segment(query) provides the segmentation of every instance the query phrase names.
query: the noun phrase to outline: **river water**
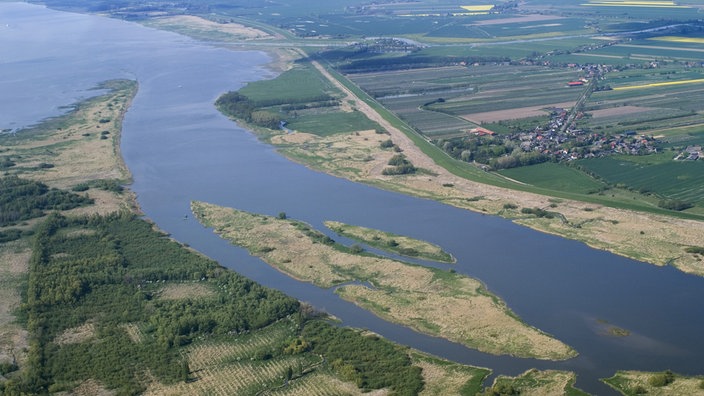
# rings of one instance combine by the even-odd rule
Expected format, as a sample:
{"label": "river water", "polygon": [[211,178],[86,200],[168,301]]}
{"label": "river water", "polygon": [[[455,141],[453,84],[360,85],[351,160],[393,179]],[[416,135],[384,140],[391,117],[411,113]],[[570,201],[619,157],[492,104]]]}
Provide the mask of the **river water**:
{"label": "river water", "polygon": [[[217,112],[212,103],[221,93],[274,74],[265,67],[269,59],[265,53],[218,48],[180,36],[121,21],[56,11],[21,3],[0,3],[0,130],[16,130],[65,111],[65,106],[97,93],[91,90],[98,82],[116,78],[138,79],[140,89],[124,121],[122,153],[134,179],[132,187],[146,216],[179,241],[184,242],[239,273],[334,314],[348,325],[370,329],[396,341],[455,361],[492,368],[496,374],[517,374],[531,367],[571,370],[578,373],[577,387],[596,394],[614,393],[598,381],[620,369],[657,370],[671,369],[684,374],[704,374],[704,303],[704,278],[687,275],[669,267],[660,268],[589,248],[582,244],[527,229],[500,218],[469,212],[430,201],[388,192],[329,176],[292,163]],[[574,347],[581,355],[565,362],[548,362],[484,354],[389,323],[336,297],[333,292],[295,281],[238,248],[233,247],[193,220],[188,207],[192,199],[273,215],[283,211],[343,241],[323,228],[322,221],[335,220],[411,236],[436,243],[457,257],[456,271],[484,281],[490,291],[500,296],[522,319]],[[632,332],[631,336],[618,338],[606,335],[602,320]]]}

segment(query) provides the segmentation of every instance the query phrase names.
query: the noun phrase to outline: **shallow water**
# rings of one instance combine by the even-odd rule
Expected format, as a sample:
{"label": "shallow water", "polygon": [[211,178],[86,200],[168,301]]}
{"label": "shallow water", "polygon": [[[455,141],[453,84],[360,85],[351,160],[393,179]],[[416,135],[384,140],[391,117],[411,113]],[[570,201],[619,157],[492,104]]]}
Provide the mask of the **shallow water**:
{"label": "shallow water", "polygon": [[[62,107],[97,93],[90,90],[100,81],[116,78],[138,79],[140,90],[125,118],[122,142],[123,156],[135,179],[132,187],[146,216],[175,237],[242,274],[336,315],[347,325],[368,328],[398,342],[460,362],[489,367],[497,373],[517,374],[531,367],[573,370],[579,374],[577,386],[600,395],[611,391],[597,380],[611,375],[618,369],[659,370],[669,369],[686,374],[703,374],[704,324],[704,279],[688,275],[671,268],[659,268],[586,247],[582,244],[527,229],[500,218],[469,212],[430,201],[388,192],[322,174],[287,160],[249,133],[219,114],[212,105],[221,92],[238,88],[249,81],[274,76],[265,66],[269,59],[265,53],[216,48],[179,36],[116,20],[59,12],[21,3],[0,3],[0,129],[17,129],[63,112]],[[342,241],[323,226],[324,220],[335,220],[407,235],[438,244],[457,258],[457,265],[440,265],[482,280],[491,291],[499,295],[524,320],[574,347],[581,356],[564,362],[548,362],[487,355],[386,322],[336,297],[333,292],[291,279],[238,248],[231,246],[188,216],[190,200],[200,200],[273,216],[283,211]],[[633,332],[629,337],[605,336],[603,321]]]}

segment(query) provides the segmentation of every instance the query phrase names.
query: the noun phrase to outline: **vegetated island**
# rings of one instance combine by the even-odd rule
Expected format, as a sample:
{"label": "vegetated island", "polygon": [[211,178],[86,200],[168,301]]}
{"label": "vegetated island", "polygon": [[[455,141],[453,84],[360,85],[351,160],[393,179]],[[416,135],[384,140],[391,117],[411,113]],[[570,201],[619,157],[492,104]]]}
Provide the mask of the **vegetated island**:
{"label": "vegetated island", "polygon": [[451,263],[456,262],[455,258],[450,254],[446,252],[439,246],[428,242],[405,236],[365,227],[351,225],[334,221],[325,221],[325,226],[338,234],[379,249],[395,253],[402,256],[411,257],[440,262]]}
{"label": "vegetated island", "polygon": [[[339,286],[336,291],[341,297],[357,304],[385,319],[408,326],[425,333],[455,341],[484,352],[542,359],[561,360],[576,356],[576,352],[567,345],[524,323],[496,296],[491,294],[479,281],[457,273],[405,263],[396,260],[364,254],[336,243],[328,237],[302,222],[285,218],[254,214],[201,202],[192,202],[192,210],[198,220],[232,243],[243,247],[269,264],[293,277],[323,287]],[[367,282],[369,286],[351,282]]]}
{"label": "vegetated island", "polygon": [[248,280],[174,241],[140,218],[132,193],[121,185],[131,178],[118,153],[122,117],[138,88],[134,81],[116,80],[100,85],[109,92],[77,104],[69,114],[49,119],[30,129],[0,135],[4,173],[0,181],[0,395],[64,393],[79,394],[252,394],[284,388],[298,394],[358,394],[379,389],[400,395],[415,395],[427,388],[440,394],[477,393],[490,370],[439,360],[360,331],[329,325],[308,307],[291,298]]}
{"label": "vegetated island", "polygon": [[601,380],[624,395],[638,395],[642,394],[655,395],[704,395],[704,377],[700,376],[684,376],[676,374],[669,370],[661,372],[619,371],[612,377]]}

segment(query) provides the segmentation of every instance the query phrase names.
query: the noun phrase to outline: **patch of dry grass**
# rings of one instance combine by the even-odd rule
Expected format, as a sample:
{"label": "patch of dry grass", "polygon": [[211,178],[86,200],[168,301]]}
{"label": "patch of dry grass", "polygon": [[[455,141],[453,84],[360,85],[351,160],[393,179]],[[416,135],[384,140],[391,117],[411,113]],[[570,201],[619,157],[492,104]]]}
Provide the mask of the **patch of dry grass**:
{"label": "patch of dry grass", "polygon": [[215,296],[215,291],[207,285],[202,283],[174,283],[166,286],[162,289],[159,292],[158,298],[168,300],[193,299],[198,299],[209,298]]}
{"label": "patch of dry grass", "polygon": [[20,366],[25,359],[28,342],[27,333],[16,321],[12,312],[20,306],[21,298],[19,287],[28,269],[31,250],[26,241],[19,240],[0,245],[0,363],[11,362],[16,358]]}
{"label": "patch of dry grass", "polygon": [[58,345],[65,345],[81,343],[86,342],[93,338],[95,334],[96,329],[94,323],[88,322],[82,325],[64,330],[63,332],[54,339],[54,343]]}
{"label": "patch of dry grass", "polygon": [[422,374],[424,383],[424,387],[418,396],[441,396],[450,395],[471,394],[466,391],[462,394],[462,390],[470,383],[476,383],[476,392],[481,389],[481,382],[490,372],[490,370],[452,363],[416,353],[411,355],[414,365],[422,368]]}
{"label": "patch of dry grass", "polygon": [[244,247],[274,267],[296,278],[324,287],[355,280],[368,282],[373,286],[350,285],[337,289],[341,296],[391,321],[409,326],[423,332],[453,340],[489,353],[504,354],[545,359],[564,359],[574,356],[575,352],[565,344],[521,322],[498,297],[492,295],[476,280],[459,274],[408,264],[386,258],[353,254],[321,241],[307,225],[289,220],[254,214],[200,202],[192,202],[192,209],[199,221],[215,230],[220,235],[235,244]]}
{"label": "patch of dry grass", "polygon": [[149,26],[160,29],[174,31],[179,33],[193,36],[199,38],[211,37],[216,38],[221,38],[225,37],[234,40],[257,40],[274,38],[274,36],[261,30],[236,23],[221,23],[209,20],[201,17],[190,15],[176,15],[157,18],[152,18],[142,22]]}
{"label": "patch of dry grass", "polygon": [[[68,189],[78,184],[100,179],[109,179],[130,180],[130,175],[120,155],[119,144],[123,117],[137,91],[136,82],[120,80],[106,83],[105,88],[111,88],[110,92],[78,104],[76,110],[63,116],[48,120],[33,128],[18,132],[16,138],[7,138],[3,139],[4,155],[10,156],[17,165],[8,169],[8,173],[35,180],[40,181],[52,187]],[[135,209],[135,200],[129,192],[117,194],[106,191],[91,189],[86,193],[97,202],[88,208],[80,208],[68,213],[82,214],[89,213],[106,213],[121,209]],[[52,167],[38,167],[41,163],[54,165]]]}
{"label": "patch of dry grass", "polygon": [[91,379],[83,382],[70,392],[63,393],[64,395],[69,396],[109,396],[116,395],[117,391],[106,389],[103,384],[96,380]]}

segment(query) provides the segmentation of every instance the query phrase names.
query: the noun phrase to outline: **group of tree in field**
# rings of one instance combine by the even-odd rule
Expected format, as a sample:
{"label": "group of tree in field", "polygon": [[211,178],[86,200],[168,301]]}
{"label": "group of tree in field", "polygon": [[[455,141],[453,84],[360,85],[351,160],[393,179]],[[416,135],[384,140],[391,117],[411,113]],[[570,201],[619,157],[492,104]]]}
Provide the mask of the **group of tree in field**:
{"label": "group of tree in field", "polygon": [[382,170],[382,175],[398,175],[411,174],[416,173],[417,169],[403,154],[397,154],[390,158],[387,164],[391,166]]}
{"label": "group of tree in field", "polygon": [[[415,395],[423,386],[420,369],[412,365],[405,349],[380,338],[365,336],[358,331],[337,327],[306,314],[298,301],[279,292],[262,286],[236,273],[223,268],[213,261],[185,248],[131,213],[117,213],[105,216],[66,217],[53,212],[34,231],[33,249],[24,301],[18,317],[30,333],[28,358],[23,367],[11,366],[0,384],[0,395],[39,394],[72,390],[82,382],[92,378],[121,394],[139,394],[145,390],[144,374],[148,372],[165,385],[192,378],[183,348],[193,343],[213,338],[236,341],[240,336],[265,329],[270,325],[285,319],[298,322],[296,338],[257,358],[267,360],[290,354],[304,353],[322,357],[328,370],[366,390],[388,388],[398,395]],[[171,285],[197,285],[211,291],[209,296],[160,299],[161,292]],[[71,342],[61,342],[62,335],[83,327],[91,328],[88,335]],[[130,326],[140,330],[138,341],[125,329]]]}
{"label": "group of tree in field", "polygon": [[224,113],[230,116],[258,126],[273,129],[279,128],[283,119],[278,113],[259,109],[257,105],[248,98],[240,93],[231,91],[220,96],[216,101],[216,106]]}
{"label": "group of tree in field", "polygon": [[0,179],[0,227],[11,225],[21,221],[43,216],[45,211],[56,210],[66,210],[90,204],[94,202],[89,198],[58,189],[51,188],[40,182],[20,178],[16,176],[5,176]]}
{"label": "group of tree in field", "polygon": [[443,139],[435,142],[440,148],[453,158],[467,162],[475,162],[487,165],[496,170],[501,169],[505,169],[536,164],[553,160],[550,156],[534,151],[527,152],[516,148],[515,143],[498,136],[483,136],[481,137],[470,137],[447,139]]}

